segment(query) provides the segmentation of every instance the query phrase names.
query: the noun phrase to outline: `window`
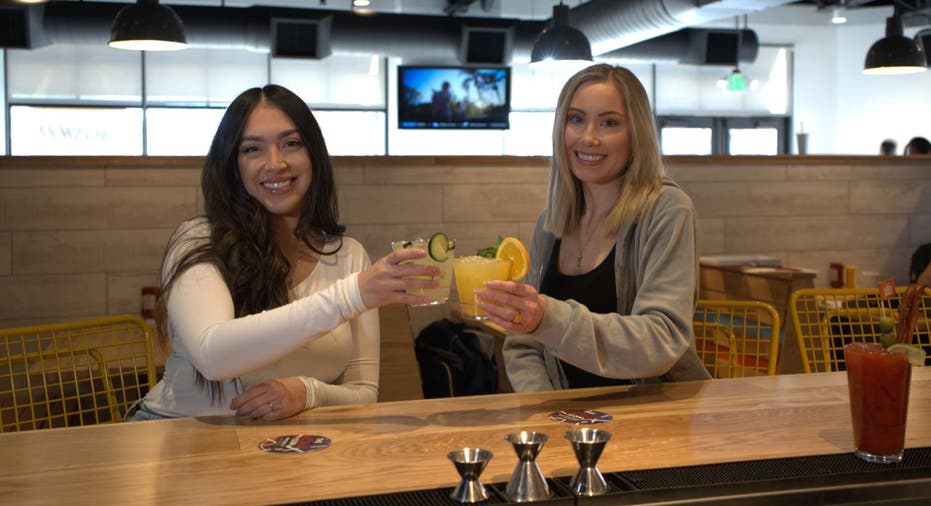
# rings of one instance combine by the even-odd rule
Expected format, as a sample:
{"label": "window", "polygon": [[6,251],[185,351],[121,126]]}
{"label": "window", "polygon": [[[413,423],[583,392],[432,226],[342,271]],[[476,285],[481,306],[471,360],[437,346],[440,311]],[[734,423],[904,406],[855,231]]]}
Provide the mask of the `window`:
{"label": "window", "polygon": [[[7,119],[8,111],[6,103],[6,94],[0,90],[0,156],[7,154],[7,147],[8,143],[6,141],[7,137],[6,132]],[[0,50],[0,83],[5,82],[5,52]]]}
{"label": "window", "polygon": [[[244,89],[272,82],[288,87],[310,104],[320,123],[332,155],[486,155],[551,156],[553,115],[559,91],[574,71],[541,71],[519,61],[512,64],[510,130],[467,131],[402,131],[397,128],[397,113],[393,105],[396,94],[396,67],[402,59],[368,55],[333,55],[321,60],[278,58],[248,50],[192,48],[181,52],[135,52],[118,50],[99,44],[87,45],[58,43],[32,50],[9,49],[0,53],[0,73],[5,68],[6,93],[0,93],[5,121],[0,121],[1,155],[204,155],[226,106]],[[716,83],[731,70],[723,67],[608,62],[625,66],[640,79],[655,109],[664,154],[768,154],[788,152],[786,143],[790,53],[783,47],[761,47],[757,61],[740,67],[750,82],[748,91],[737,93],[719,89]]]}
{"label": "window", "polygon": [[740,118],[730,117],[667,117],[659,116],[657,122],[663,155],[702,155],[719,154],[742,155],[774,155],[788,152],[787,135],[789,117],[779,117]]}
{"label": "window", "polygon": [[339,111],[315,110],[314,114],[321,128],[330,156],[373,156],[384,155],[386,151],[384,130],[385,122],[385,113],[381,111]]}
{"label": "window", "polygon": [[670,155],[708,155],[712,154],[712,129],[700,127],[683,127],[670,126],[661,128],[661,149],[663,154]]}
{"label": "window", "polygon": [[203,156],[207,154],[215,132],[226,109],[214,108],[201,109],[189,108],[148,108],[145,115],[146,121],[146,138],[147,154],[154,156],[176,156],[180,155],[197,156]]}
{"label": "window", "polygon": [[262,86],[267,83],[267,54],[241,50],[197,49],[191,48],[183,51],[145,52],[146,105],[177,105],[211,107],[224,107],[243,91],[251,87]]}
{"label": "window", "polygon": [[66,44],[53,44],[42,48],[27,50],[7,50],[9,69],[8,82],[10,104],[100,105],[105,104],[138,105],[142,103],[141,55],[137,52],[114,49],[107,46],[97,46]]}
{"label": "window", "polygon": [[275,58],[271,60],[271,82],[287,87],[317,109],[332,108],[375,109],[384,110],[386,106],[385,79],[385,59],[376,55],[355,56],[351,55],[339,55],[320,60],[287,59]]}
{"label": "window", "polygon": [[113,155],[134,156],[143,155],[142,130],[142,108],[48,107],[12,106],[10,110],[11,120],[11,154],[19,156],[36,155]]}

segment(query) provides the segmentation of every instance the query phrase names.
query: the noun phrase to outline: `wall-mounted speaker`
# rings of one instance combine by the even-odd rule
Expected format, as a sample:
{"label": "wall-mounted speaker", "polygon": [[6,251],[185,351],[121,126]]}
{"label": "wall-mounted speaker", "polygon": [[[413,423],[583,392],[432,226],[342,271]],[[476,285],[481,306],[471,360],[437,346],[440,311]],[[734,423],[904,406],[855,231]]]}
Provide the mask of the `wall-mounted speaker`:
{"label": "wall-mounted speaker", "polygon": [[465,64],[486,64],[503,65],[510,63],[513,40],[513,27],[475,27],[463,26],[462,31],[460,50],[460,61]]}
{"label": "wall-mounted speaker", "polygon": [[332,17],[328,16],[318,19],[271,18],[271,30],[272,52],[273,57],[284,58],[322,59],[332,54],[330,40]]}
{"label": "wall-mounted speaker", "polygon": [[707,29],[690,28],[679,31],[688,34],[688,42],[687,51],[680,60],[680,63],[700,65],[717,65],[733,67],[738,66],[738,62],[752,62],[756,60],[759,49],[759,42],[755,33],[751,30]]}
{"label": "wall-mounted speaker", "polygon": [[47,44],[42,36],[41,23],[43,5],[0,5],[0,48],[30,49],[43,46]]}
{"label": "wall-mounted speaker", "polygon": [[737,65],[740,42],[740,32],[736,30],[732,31],[709,31],[706,36],[704,64],[711,65],[724,65],[733,66]]}

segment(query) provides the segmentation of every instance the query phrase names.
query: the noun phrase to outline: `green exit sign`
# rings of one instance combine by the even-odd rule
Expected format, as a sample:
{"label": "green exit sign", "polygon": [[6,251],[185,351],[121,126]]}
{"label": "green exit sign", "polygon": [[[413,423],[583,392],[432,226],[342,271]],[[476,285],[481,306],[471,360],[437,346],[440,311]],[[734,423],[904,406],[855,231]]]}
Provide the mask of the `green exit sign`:
{"label": "green exit sign", "polygon": [[739,70],[735,70],[727,79],[727,90],[732,91],[742,91],[746,90],[747,86],[746,78],[743,75]]}

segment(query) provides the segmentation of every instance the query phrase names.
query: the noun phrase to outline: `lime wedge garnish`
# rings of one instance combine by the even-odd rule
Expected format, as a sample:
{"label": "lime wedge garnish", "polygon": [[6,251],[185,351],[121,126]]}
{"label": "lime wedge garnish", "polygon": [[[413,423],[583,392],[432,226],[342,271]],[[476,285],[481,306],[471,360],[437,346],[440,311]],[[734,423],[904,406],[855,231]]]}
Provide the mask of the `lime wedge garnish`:
{"label": "lime wedge garnish", "polygon": [[446,235],[441,232],[437,232],[430,237],[428,244],[428,253],[432,259],[438,262],[445,262],[448,258],[448,252],[450,248],[450,241]]}
{"label": "lime wedge garnish", "polygon": [[914,345],[903,343],[895,343],[887,348],[887,352],[894,352],[901,349],[906,355],[907,359],[912,366],[918,366],[920,367],[925,365],[926,352],[920,347]]}

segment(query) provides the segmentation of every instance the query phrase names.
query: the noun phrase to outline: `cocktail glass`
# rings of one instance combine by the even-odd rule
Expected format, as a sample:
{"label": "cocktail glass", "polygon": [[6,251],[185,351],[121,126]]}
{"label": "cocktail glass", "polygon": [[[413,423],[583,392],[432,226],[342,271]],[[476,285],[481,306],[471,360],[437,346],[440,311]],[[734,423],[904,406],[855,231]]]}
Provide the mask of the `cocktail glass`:
{"label": "cocktail glass", "polygon": [[905,431],[911,373],[911,367],[905,353],[886,351],[881,344],[854,342],[845,346],[845,356],[854,438],[855,454],[863,460],[873,463],[897,463],[901,461],[904,453]]}
{"label": "cocktail glass", "polygon": [[[425,296],[430,300],[423,304],[416,304],[412,306],[431,306],[446,303],[449,297],[453,277],[454,249],[450,249],[445,252],[447,258],[442,261],[438,261],[431,256],[429,252],[424,258],[407,261],[410,263],[435,266],[439,268],[440,272],[436,279],[439,285],[435,288],[423,288],[406,290],[409,294]],[[407,247],[413,247],[427,250],[427,241],[422,238],[418,238],[413,241],[393,241],[391,244],[393,251]],[[412,279],[432,279],[428,276],[413,276]]]}
{"label": "cocktail glass", "polygon": [[509,278],[511,264],[510,260],[475,256],[456,258],[454,270],[462,317],[478,320],[484,320],[488,318],[484,310],[479,307],[476,302],[475,290],[482,289],[485,281],[496,280],[505,280]]}

